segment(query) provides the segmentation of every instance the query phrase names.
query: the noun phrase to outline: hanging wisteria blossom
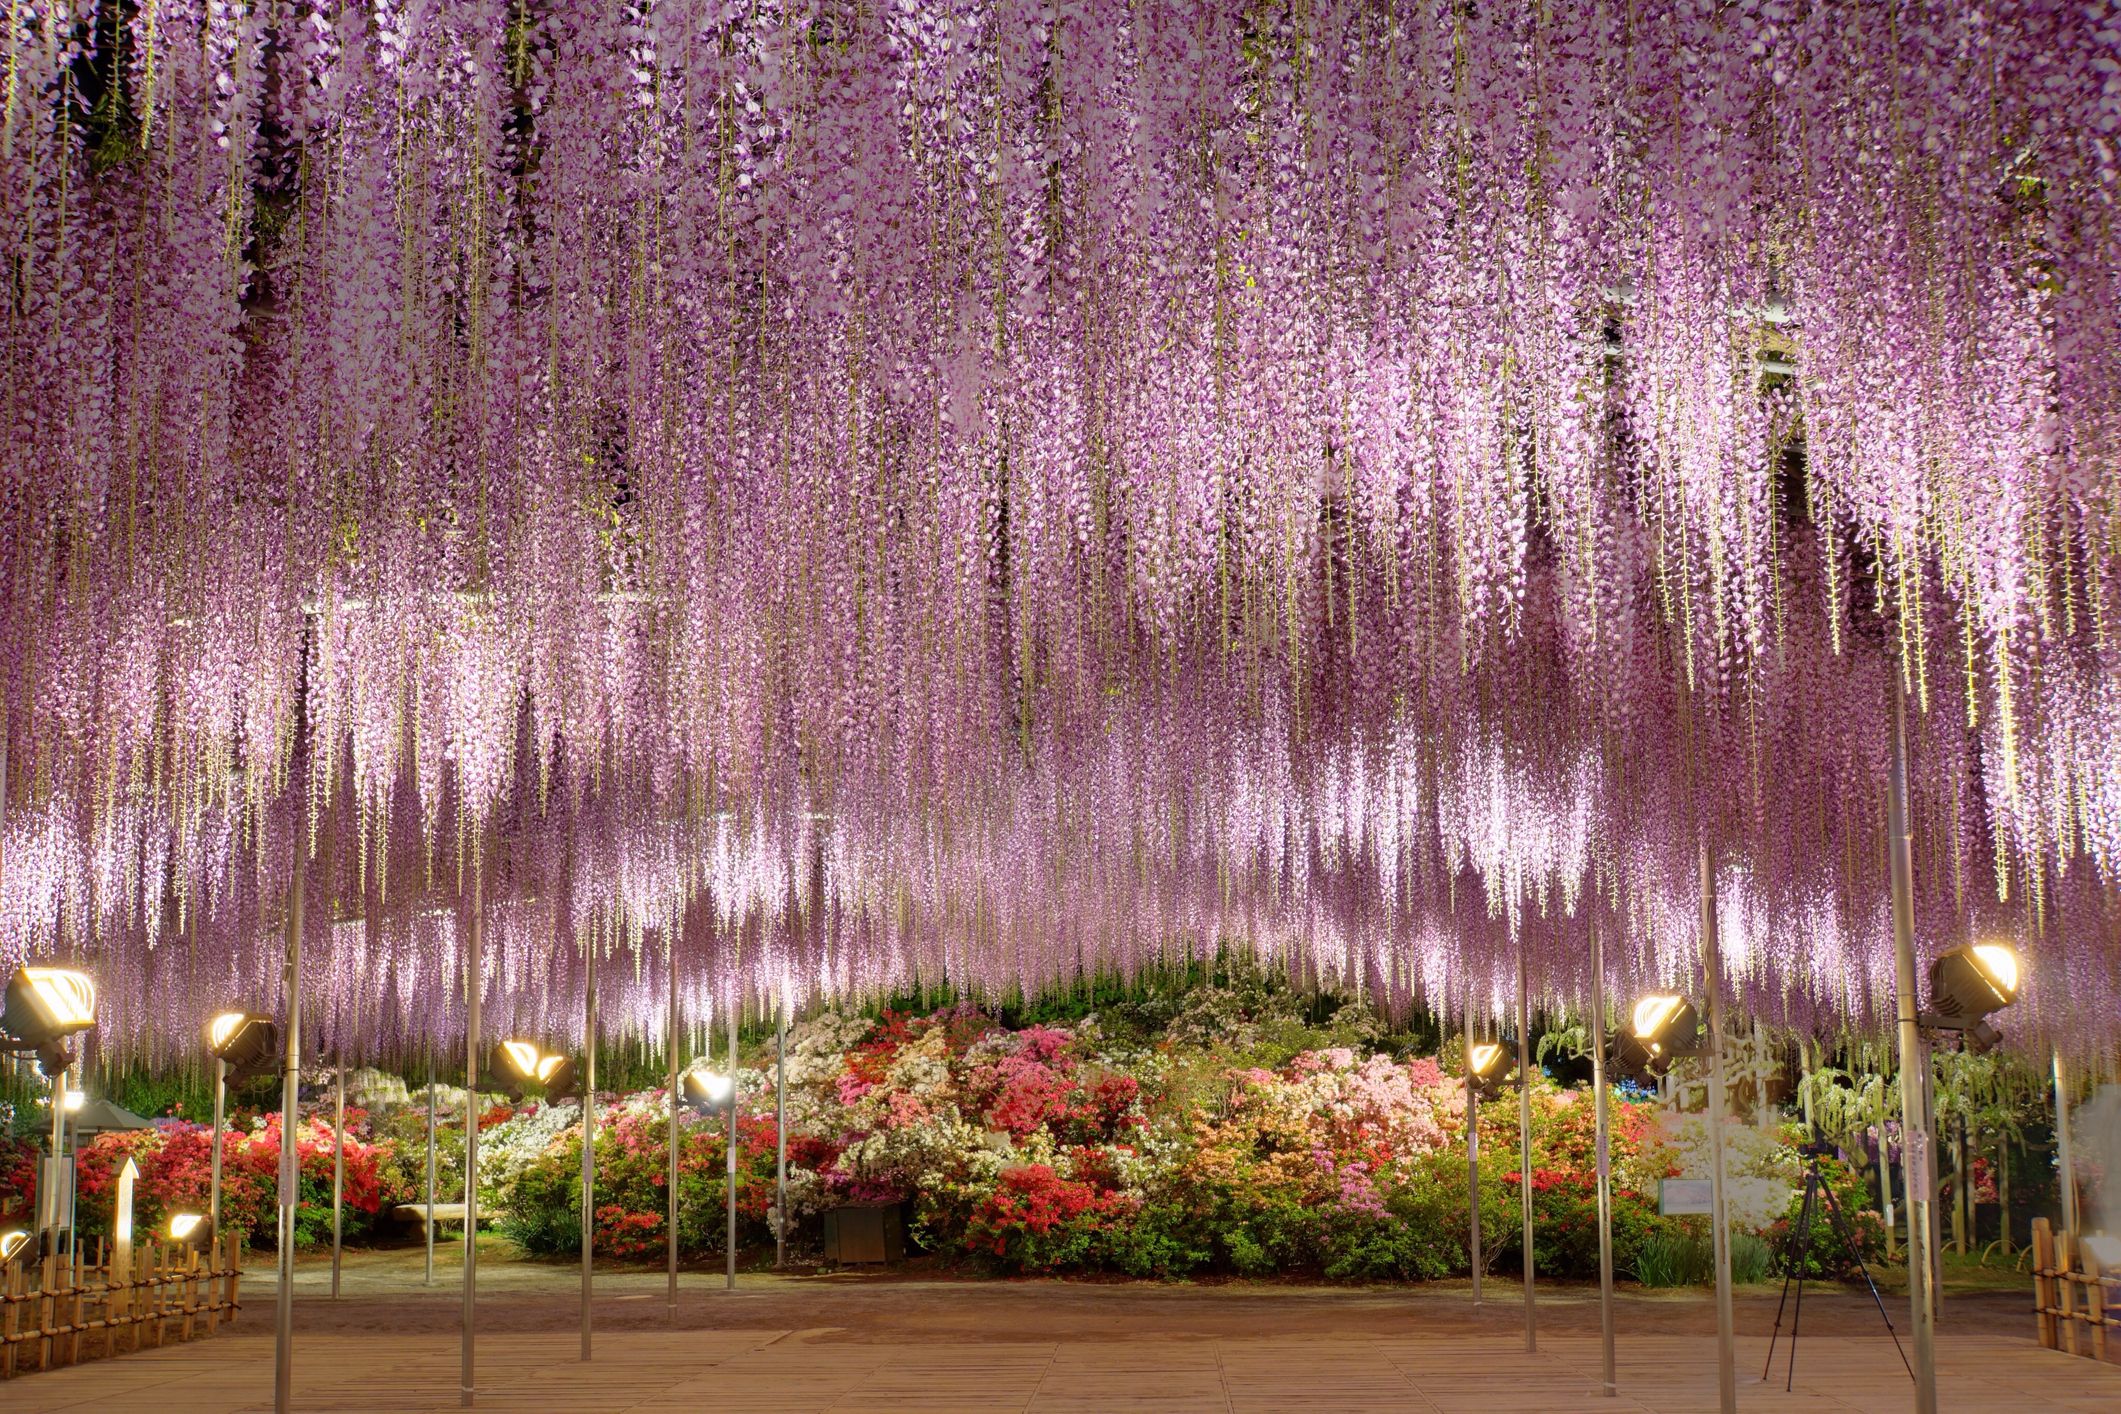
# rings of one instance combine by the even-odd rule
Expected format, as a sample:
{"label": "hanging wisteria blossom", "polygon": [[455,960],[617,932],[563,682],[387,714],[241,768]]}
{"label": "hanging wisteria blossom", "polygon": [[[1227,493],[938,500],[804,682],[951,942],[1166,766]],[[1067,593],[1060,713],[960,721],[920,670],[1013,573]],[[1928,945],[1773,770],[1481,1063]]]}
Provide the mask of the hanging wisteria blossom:
{"label": "hanging wisteria blossom", "polygon": [[1542,1004],[1578,1005],[1600,929],[1615,989],[1696,966],[1696,852],[1710,849],[1740,1006],[1800,1027],[1871,1024],[1891,1008],[1885,788],[1890,703],[1908,701],[1918,926],[1925,948],[2008,934],[2031,969],[2014,1042],[2096,1045],[2121,1001],[2121,10],[2110,0],[1412,2],[587,0],[71,0],[9,7],[0,152],[0,804],[0,959],[85,958],[103,981],[106,1047],[181,1045],[214,1003],[275,996],[291,876],[306,870],[313,1022],[373,1050],[422,1047],[462,1026],[464,920],[483,920],[488,1014],[549,1014],[597,948],[616,1025],[659,1030],[674,949],[685,1016],[943,982],[985,995],[1235,946],[1406,1009],[1504,1005],[1523,946]]}

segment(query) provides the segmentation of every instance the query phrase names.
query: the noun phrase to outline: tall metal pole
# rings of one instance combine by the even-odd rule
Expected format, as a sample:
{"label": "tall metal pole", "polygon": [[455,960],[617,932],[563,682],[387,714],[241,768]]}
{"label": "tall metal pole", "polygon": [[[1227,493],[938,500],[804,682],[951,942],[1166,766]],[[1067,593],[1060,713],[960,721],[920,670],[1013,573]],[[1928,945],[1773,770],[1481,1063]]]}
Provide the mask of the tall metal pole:
{"label": "tall metal pole", "polygon": [[283,979],[284,1004],[287,1021],[284,1042],[277,1236],[278,1285],[276,1303],[275,1402],[276,1414],[288,1414],[292,1394],[293,1276],[299,1182],[297,1155],[301,1029],[300,950],[304,924],[306,867],[304,832],[298,817],[292,842],[293,860],[288,898]]}
{"label": "tall metal pole", "polygon": [[1892,673],[1890,752],[1888,779],[1888,836],[1903,1117],[1903,1142],[1909,1234],[1909,1297],[1915,1349],[1913,1367],[1917,1414],[1935,1414],[1937,1403],[1934,1339],[1936,1256],[1928,1094],[1929,1056],[1917,1022],[1911,841],[1907,799],[1905,703],[1897,669]]}
{"label": "tall metal pole", "polygon": [[49,1233],[47,1252],[56,1253],[61,1222],[64,1216],[60,1187],[65,1179],[65,1109],[71,1065],[62,1068],[52,1080],[50,1107],[52,1117],[51,1146],[47,1181],[40,1183],[40,1232]]}
{"label": "tall metal pole", "polygon": [[1593,972],[1590,1006],[1595,1118],[1595,1152],[1598,1214],[1602,1391],[1604,1397],[1617,1397],[1610,1151],[1609,1104],[1606,1073],[1605,965],[1602,933],[1598,929],[1595,914],[1587,917],[1591,933]]}
{"label": "tall metal pole", "polygon": [[343,1206],[345,1163],[345,1070],[342,1043],[335,1068],[334,1158],[332,1205],[332,1235],[331,1298],[337,1300],[341,1293],[341,1270],[343,1231]]}
{"label": "tall metal pole", "polygon": [[474,832],[472,865],[473,897],[466,964],[467,1025],[466,1072],[465,1202],[460,1380],[460,1407],[470,1407],[475,1403],[476,1243],[478,1217],[478,1071],[483,983],[483,841]]}
{"label": "tall metal pole", "polygon": [[787,1203],[785,1077],[786,1028],[788,1005],[787,991],[783,987],[777,1008],[775,1096],[776,1100],[776,1211],[775,1236],[776,1248],[775,1265],[778,1270],[784,1266],[786,1232],[788,1221]]}
{"label": "tall metal pole", "polygon": [[734,1290],[736,1286],[736,1264],[738,1157],[737,1115],[738,1099],[738,1037],[741,1000],[733,970],[731,1003],[728,1010],[728,1081],[725,1190],[726,1230],[725,1235],[726,1289]]}
{"label": "tall metal pole", "polygon": [[592,1325],[595,1141],[596,1125],[596,1065],[598,1026],[598,1010],[596,985],[597,925],[592,922],[585,946],[584,1078],[581,1093],[582,1123],[581,1206],[581,1308],[580,1359],[585,1362],[592,1359]]}
{"label": "tall metal pole", "polygon": [[213,1250],[219,1253],[222,1177],[222,1156],[226,1081],[226,1062],[217,1055],[214,1059],[215,1082],[211,1139],[209,1218],[210,1229],[213,1235]]}
{"label": "tall metal pole", "polygon": [[2077,1192],[2074,1177],[2069,1109],[2069,1092],[2063,1058],[2057,1049],[2052,1054],[2055,1117],[2054,1128],[2062,1222],[2066,1238],[2072,1243],[2080,1229]]}
{"label": "tall metal pole", "polygon": [[434,1245],[436,1190],[436,1123],[437,1089],[434,1073],[434,1058],[430,1047],[430,1080],[428,1088],[425,1188],[427,1215],[425,1242],[425,1266],[424,1285],[431,1287],[435,1284],[434,1271]]}
{"label": "tall metal pole", "polygon": [[667,1299],[668,1317],[672,1324],[676,1324],[678,1291],[678,1215],[679,1120],[681,1101],[679,1087],[677,930],[674,924],[668,932],[668,990],[667,1043],[669,1071],[669,1098],[667,1198]]}
{"label": "tall metal pole", "polygon": [[1473,1303],[1477,1308],[1482,1302],[1482,1240],[1480,1210],[1478,1140],[1478,1090],[1472,1066],[1471,1055],[1474,1044],[1473,1008],[1471,986],[1469,978],[1466,1005],[1465,1048],[1466,1054],[1466,1092],[1465,1099],[1469,1177],[1469,1249]]}
{"label": "tall metal pole", "polygon": [[1701,942],[1704,970],[1709,1088],[1707,1126],[1711,1152],[1712,1210],[1711,1216],[1718,1328],[1718,1388],[1720,1409],[1726,1414],[1736,1414],[1735,1320],[1726,1193],[1726,1165],[1723,1137],[1723,1116],[1726,1100],[1723,1063],[1722,980],[1714,872],[1704,826],[1698,841]]}
{"label": "tall metal pole", "polygon": [[1528,971],[1525,945],[1521,934],[1519,940],[1519,1007],[1517,1047],[1519,1086],[1521,1225],[1525,1339],[1526,1352],[1535,1354],[1537,1349],[1531,1120],[1529,1089],[1530,1068]]}

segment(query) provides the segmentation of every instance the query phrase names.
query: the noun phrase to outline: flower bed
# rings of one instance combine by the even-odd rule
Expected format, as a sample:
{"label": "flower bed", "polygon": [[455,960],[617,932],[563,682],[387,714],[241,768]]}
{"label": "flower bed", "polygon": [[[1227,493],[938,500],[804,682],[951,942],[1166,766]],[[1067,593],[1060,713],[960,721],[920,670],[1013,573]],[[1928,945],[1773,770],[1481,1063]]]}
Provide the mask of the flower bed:
{"label": "flower bed", "polygon": [[[1006,1029],[969,1007],[871,1018],[824,1014],[791,1030],[788,1048],[789,1235],[798,1252],[817,1248],[824,1210],[843,1203],[906,1202],[911,1240],[941,1261],[1003,1272],[1110,1272],[1142,1277],[1293,1274],[1344,1280],[1407,1280],[1465,1274],[1469,1248],[1465,1091],[1436,1058],[1375,1054],[1347,1013],[1315,1027],[1215,988],[1148,1025],[1081,1020]],[[481,1118],[481,1207],[528,1253],[561,1256],[579,1249],[580,1106],[491,1107]],[[1658,1179],[1707,1172],[1700,1118],[1672,1116],[1638,1093],[1612,1097],[1615,1259],[1621,1273],[1656,1280],[1691,1271],[1706,1225],[1656,1213]],[[595,1237],[612,1259],[660,1259],[667,1241],[669,1092],[653,1089],[599,1100]],[[1593,1098],[1539,1077],[1532,1090],[1535,1256],[1543,1273],[1590,1277],[1597,1260]],[[208,1139],[203,1127],[172,1119],[140,1133],[99,1137],[80,1156],[82,1228],[92,1235],[107,1225],[110,1181],[127,1152],[140,1159],[141,1222],[206,1202]],[[376,1116],[349,1109],[347,1233],[358,1241],[388,1204],[417,1200],[424,1169],[424,1110],[407,1105]],[[770,1050],[739,1071],[739,1245],[773,1242],[775,1129]],[[727,1136],[723,1117],[679,1115],[679,1249],[690,1260],[721,1254]],[[1796,1158],[1779,1133],[1736,1127],[1730,1156],[1733,1226],[1777,1242],[1791,1219]],[[1483,1106],[1479,1197],[1488,1266],[1518,1261],[1520,1183],[1516,1103]],[[279,1142],[276,1116],[226,1137],[226,1213],[256,1241],[272,1240]],[[298,1138],[303,1190],[297,1233],[307,1242],[329,1236],[331,1130],[313,1116]],[[1883,1239],[1853,1171],[1834,1163],[1829,1171],[1870,1257]],[[446,1125],[440,1134],[438,1196],[462,1195],[462,1132]],[[25,1153],[0,1149],[0,1173],[26,1168]]]}

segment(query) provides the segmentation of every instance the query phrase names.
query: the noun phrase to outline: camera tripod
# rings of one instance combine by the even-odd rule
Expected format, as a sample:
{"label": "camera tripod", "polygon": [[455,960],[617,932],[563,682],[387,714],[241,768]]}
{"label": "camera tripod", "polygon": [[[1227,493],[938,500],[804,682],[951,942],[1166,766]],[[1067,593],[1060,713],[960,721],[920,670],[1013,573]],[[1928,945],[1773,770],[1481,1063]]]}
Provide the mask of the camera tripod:
{"label": "camera tripod", "polygon": [[1762,1379],[1770,1374],[1793,1279],[1797,1293],[1792,1323],[1785,1391],[1793,1390],[1806,1267],[1811,1250],[1815,1215],[1822,1204],[1848,1257],[1857,1268],[1911,1378],[1913,1369],[1838,1203],[1821,1170],[1819,1160],[1832,1147],[1817,1141],[1799,1148],[1806,1172],[1798,1222],[1785,1238],[1782,1254],[1785,1278]]}

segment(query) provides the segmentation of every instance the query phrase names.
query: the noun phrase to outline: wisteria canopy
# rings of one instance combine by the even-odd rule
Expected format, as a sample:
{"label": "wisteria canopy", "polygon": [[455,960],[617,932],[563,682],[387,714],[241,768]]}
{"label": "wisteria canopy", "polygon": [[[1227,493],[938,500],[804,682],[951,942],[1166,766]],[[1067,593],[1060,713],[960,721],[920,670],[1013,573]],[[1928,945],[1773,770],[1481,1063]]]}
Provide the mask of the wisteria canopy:
{"label": "wisteria canopy", "polygon": [[1892,1007],[1885,792],[1895,677],[1907,704],[1919,946],[2007,935],[2028,958],[2012,1042],[2104,1050],[2121,1018],[2121,223],[2121,11],[2112,0],[1291,0],[463,0],[24,0],[5,19],[0,537],[0,958],[77,957],[100,977],[105,1047],[187,1055],[211,1006],[275,1003],[292,871],[306,869],[305,1007],[327,1043],[399,1052],[462,1032],[464,936],[480,909],[490,1024],[579,1029],[583,949],[599,948],[612,1027],[657,1034],[672,948],[688,1026],[743,1007],[946,983],[980,995],[1238,946],[1398,1008],[1513,1010],[1522,948],[1538,1006],[1579,1006],[1601,934],[1612,991],[1699,977],[1697,851],[1710,852],[1737,1001],[1770,1024],[1875,1026]]}

